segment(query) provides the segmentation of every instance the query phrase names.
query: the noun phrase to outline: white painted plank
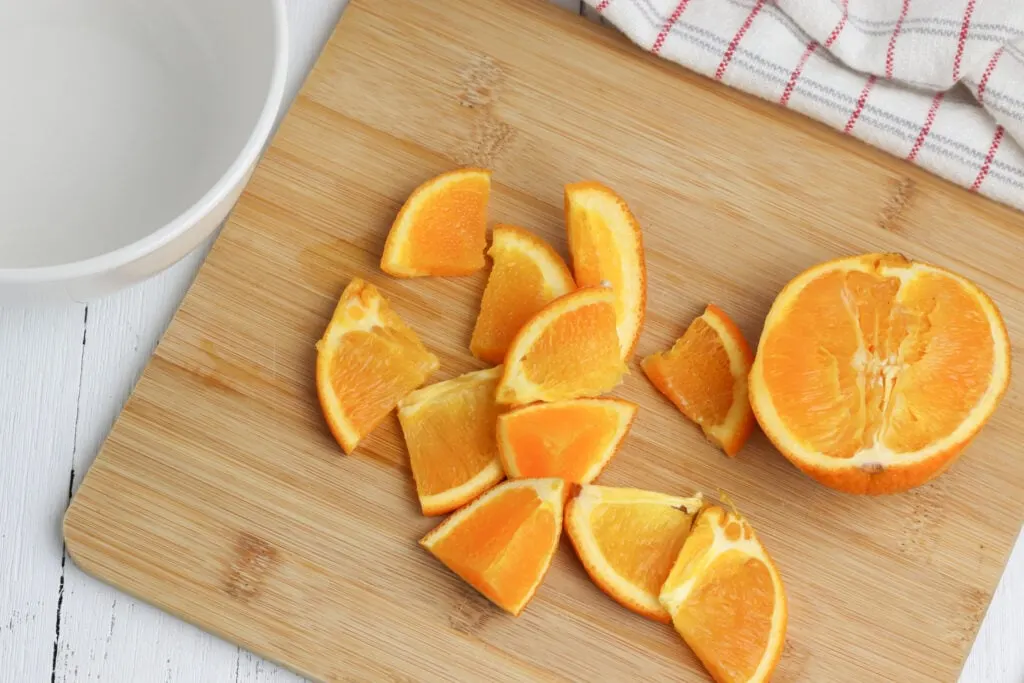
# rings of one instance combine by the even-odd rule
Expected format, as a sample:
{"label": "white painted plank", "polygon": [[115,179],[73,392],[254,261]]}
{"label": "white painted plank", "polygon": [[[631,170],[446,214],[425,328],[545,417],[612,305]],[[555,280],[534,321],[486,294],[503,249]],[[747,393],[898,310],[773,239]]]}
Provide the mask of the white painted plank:
{"label": "white painted plank", "polygon": [[51,672],[62,571],[62,545],[59,532],[60,520],[68,500],[83,343],[84,306],[76,305],[46,309],[22,310],[0,308],[0,665],[0,681],[48,681]]}
{"label": "white painted plank", "polygon": [[305,680],[293,673],[271,662],[266,661],[258,656],[246,651],[240,651],[240,656],[236,679],[236,683],[298,683]]}

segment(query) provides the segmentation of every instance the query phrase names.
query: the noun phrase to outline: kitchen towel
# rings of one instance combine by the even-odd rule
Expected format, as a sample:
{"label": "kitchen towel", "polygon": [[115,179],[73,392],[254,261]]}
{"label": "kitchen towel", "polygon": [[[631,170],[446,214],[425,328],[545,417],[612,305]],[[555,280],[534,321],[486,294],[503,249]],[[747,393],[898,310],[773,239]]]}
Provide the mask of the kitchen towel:
{"label": "kitchen towel", "polygon": [[1024,119],[1024,0],[586,0],[594,9],[643,48],[723,83],[794,109],[981,194],[1024,210]]}

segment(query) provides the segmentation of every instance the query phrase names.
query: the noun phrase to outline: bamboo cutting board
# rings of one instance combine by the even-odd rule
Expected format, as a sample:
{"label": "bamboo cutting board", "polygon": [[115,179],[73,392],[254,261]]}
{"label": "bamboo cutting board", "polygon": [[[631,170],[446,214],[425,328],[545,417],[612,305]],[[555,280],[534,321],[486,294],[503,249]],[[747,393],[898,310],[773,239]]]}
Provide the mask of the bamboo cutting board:
{"label": "bamboo cutting board", "polygon": [[[627,613],[592,586],[565,542],[534,601],[517,620],[492,607],[415,544],[439,520],[420,517],[397,419],[386,420],[349,458],[333,443],[314,399],[314,347],[344,286],[356,275],[374,282],[441,360],[440,380],[481,366],[466,351],[485,276],[395,281],[377,269],[387,229],[407,194],[424,179],[462,164],[486,165],[495,171],[491,218],[532,228],[565,252],[561,186],[585,177],[606,181],[628,199],[645,230],[650,285],[647,321],[636,357],[667,347],[709,300],[731,313],[752,342],[775,294],[798,271],[821,260],[862,251],[893,250],[950,267],[978,281],[1002,307],[1012,340],[1024,340],[1024,299],[1019,272],[1022,217],[791,113],[732,91],[644,54],[620,37],[538,1],[354,0],[289,114],[66,515],[68,552],[83,569],[196,624],[315,679],[354,681],[705,680],[701,668],[671,629]],[[1015,379],[998,413],[961,460],[939,480],[905,495],[859,498],[827,490],[799,474],[758,435],[736,460],[725,458],[647,384],[634,359],[632,374],[616,394],[642,405],[632,433],[601,481],[680,493],[725,491],[747,514],[780,567],[790,594],[791,631],[775,681],[953,681],[980,622],[1024,513],[1024,464],[1018,449],[1024,395]]]}

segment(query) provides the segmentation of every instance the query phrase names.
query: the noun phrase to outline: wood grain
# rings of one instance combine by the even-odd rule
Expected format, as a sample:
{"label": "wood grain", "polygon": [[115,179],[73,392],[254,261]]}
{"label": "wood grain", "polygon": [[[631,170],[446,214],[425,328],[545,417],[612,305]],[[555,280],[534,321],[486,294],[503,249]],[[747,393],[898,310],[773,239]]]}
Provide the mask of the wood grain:
{"label": "wood grain", "polygon": [[[1014,340],[1024,336],[1024,307],[1015,257],[1021,217],[800,117],[723,88],[641,53],[618,36],[540,3],[405,0],[387,4],[356,1],[346,13],[76,497],[64,523],[69,552],[87,572],[313,678],[332,680],[702,680],[699,666],[670,630],[626,613],[591,586],[566,547],[534,602],[518,620],[501,615],[415,546],[415,540],[435,522],[419,517],[397,421],[386,421],[351,458],[342,456],[323,425],[312,387],[314,347],[341,290],[356,274],[376,283],[442,362],[440,380],[479,366],[465,351],[485,277],[396,281],[376,267],[388,226],[409,190],[433,174],[463,163],[486,164],[496,171],[492,218],[531,227],[564,250],[560,187],[567,181],[595,177],[621,190],[644,225],[650,282],[649,314],[637,357],[667,346],[709,300],[724,307],[753,341],[775,292],[800,269],[829,257],[869,250],[895,250],[948,266],[976,279],[1000,304]],[[862,499],[831,492],[801,476],[759,438],[737,460],[726,460],[648,386],[636,366],[618,394],[642,404],[638,422],[602,481],[685,493],[727,491],[753,521],[787,581],[792,604],[790,639],[776,681],[954,680],[1024,514],[1024,469],[1014,447],[1023,395],[1015,379],[1002,407],[962,460],[937,482],[902,496]]]}

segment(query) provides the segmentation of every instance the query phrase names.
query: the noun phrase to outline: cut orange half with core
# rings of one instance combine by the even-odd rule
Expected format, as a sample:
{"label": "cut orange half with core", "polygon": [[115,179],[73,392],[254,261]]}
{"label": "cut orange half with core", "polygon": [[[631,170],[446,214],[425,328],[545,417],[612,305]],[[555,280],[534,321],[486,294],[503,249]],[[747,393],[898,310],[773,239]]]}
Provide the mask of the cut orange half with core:
{"label": "cut orange half with core", "polygon": [[627,369],[620,355],[616,331],[615,296],[610,288],[592,287],[578,290],[553,301],[527,322],[512,341],[506,356],[505,371],[497,393],[497,402],[507,404],[524,404],[540,401],[553,401],[601,395],[618,385]]}
{"label": "cut orange half with core", "polygon": [[943,268],[911,261],[897,254],[870,254],[823,263],[800,274],[780,292],[767,317],[750,378],[750,401],[764,432],[791,462],[821,483],[846,492],[874,494],[900,492],[924,483],[945,470],[992,415],[1007,387],[1010,375],[1010,347],[1004,323],[994,303],[974,283]]}
{"label": "cut orange half with core", "polygon": [[659,391],[672,401],[683,414],[701,427],[707,438],[731,456],[736,454],[749,437],[755,421],[748,398],[748,376],[753,360],[753,353],[735,323],[717,306],[709,305],[701,316],[694,320],[679,340],[668,350],[645,358],[642,362],[644,372]]}
{"label": "cut orange half with core", "polygon": [[380,268],[386,273],[399,277],[467,275],[483,268],[486,243],[487,209],[491,174],[489,170],[469,168],[443,173],[419,186],[405,202],[391,228],[383,252]]}
{"label": "cut orange half with core", "polygon": [[551,301],[574,290],[575,285],[570,272],[562,258],[542,239],[521,228],[508,225],[496,225],[493,230],[492,243],[488,252],[493,262],[470,343],[470,351],[476,357],[495,364],[502,363],[509,345],[516,334],[527,321]]}
{"label": "cut orange half with core", "polygon": [[624,201],[611,189],[597,182],[580,182],[565,186],[565,212],[569,247],[576,284],[581,287],[607,285],[614,291],[621,356],[624,360],[631,355],[639,336],[644,317],[646,302],[646,271],[640,226]]}
{"label": "cut orange half with core", "polygon": [[587,484],[594,480],[611,460],[628,431],[638,409],[635,404],[619,399],[586,398],[550,403],[538,403],[503,414],[498,418],[497,431],[498,449],[505,472],[511,478],[559,477],[571,483]]}
{"label": "cut orange half with core", "polygon": [[746,520],[717,506],[710,506],[700,512],[660,593],[660,601],[671,617],[673,626],[718,683],[756,683],[768,681],[780,658],[784,645],[788,615],[786,594],[778,571]]}
{"label": "cut orange half with core", "polygon": [[500,367],[473,372],[414,391],[399,403],[398,415],[409,453],[411,467],[422,511],[426,515],[439,515],[455,510],[494,486],[504,478],[495,436],[496,420],[503,409],[494,402],[495,390],[502,371]]}
{"label": "cut orange half with core", "polygon": [[584,567],[596,585],[616,601],[631,610],[651,619],[667,623],[672,619],[659,600],[659,593],[690,531],[693,519],[703,504],[700,497],[685,498],[635,489],[585,485],[566,507],[565,529]]}
{"label": "cut orange half with core", "polygon": [[426,350],[414,332],[401,320],[374,286],[356,278],[345,289],[323,336],[317,343],[316,382],[319,401],[330,430],[346,453],[351,453],[362,439],[409,393],[422,384],[439,367],[438,359]]}
{"label": "cut orange half with core", "polygon": [[557,548],[562,526],[563,506],[566,484],[561,479],[522,479],[501,484],[451,516],[421,540],[420,544],[454,572],[502,609],[518,616],[533,596],[544,577]]}

